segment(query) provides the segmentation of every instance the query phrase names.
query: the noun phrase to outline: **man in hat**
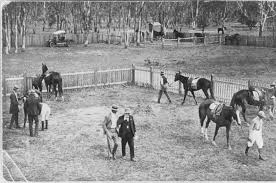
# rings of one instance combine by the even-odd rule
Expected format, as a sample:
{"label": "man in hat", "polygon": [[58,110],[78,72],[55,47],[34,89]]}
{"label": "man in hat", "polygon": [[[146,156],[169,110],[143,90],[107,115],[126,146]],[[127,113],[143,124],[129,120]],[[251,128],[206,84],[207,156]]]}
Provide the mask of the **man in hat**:
{"label": "man in hat", "polygon": [[252,122],[249,127],[249,136],[246,149],[245,151],[245,155],[248,156],[248,151],[250,147],[252,147],[255,141],[258,147],[259,158],[260,160],[264,160],[261,154],[262,152],[263,142],[262,133],[263,123],[263,119],[266,118],[265,113],[263,111],[259,111],[257,117],[255,117],[252,121]]}
{"label": "man in hat", "polygon": [[[108,113],[105,117],[103,122],[103,126],[104,134],[106,134],[107,138],[108,148],[108,153],[110,159],[110,154],[112,154],[113,161],[114,160],[116,159],[116,152],[118,145],[118,137],[116,129],[116,126],[118,118],[117,112],[118,110],[118,106],[114,105],[112,105],[111,112]],[[113,147],[111,150],[111,146]]]}
{"label": "man in hat", "polygon": [[161,75],[160,88],[161,86],[159,93],[158,99],[158,103],[160,103],[160,100],[163,93],[164,91],[164,93],[167,97],[169,101],[170,104],[171,102],[170,98],[167,92],[168,83],[167,79],[164,75],[164,74],[163,70],[160,75]]}
{"label": "man in hat", "polygon": [[120,116],[117,122],[117,128],[119,128],[119,132],[118,136],[121,137],[122,153],[122,157],[125,158],[126,154],[125,149],[126,143],[128,143],[130,150],[130,160],[132,161],[136,161],[134,157],[134,139],[136,130],[134,120],[132,115],[130,115],[130,109],[126,107],[124,115]]}
{"label": "man in hat", "polygon": [[19,101],[18,94],[18,88],[19,90],[18,86],[14,86],[12,93],[10,95],[10,103],[11,101],[10,106],[10,114],[12,114],[9,128],[10,130],[13,126],[14,121],[15,122],[16,128],[20,128],[20,127],[18,123],[18,117],[19,109],[18,104],[19,106],[18,99]]}
{"label": "man in hat", "polygon": [[[38,116],[41,112],[40,98],[36,92],[34,91],[36,90],[32,90],[31,89],[30,94],[26,101],[26,109],[28,116],[29,125],[30,135],[31,137],[36,136],[38,136],[38,129],[39,121]],[[33,135],[33,132],[33,121],[35,121],[35,131]]]}

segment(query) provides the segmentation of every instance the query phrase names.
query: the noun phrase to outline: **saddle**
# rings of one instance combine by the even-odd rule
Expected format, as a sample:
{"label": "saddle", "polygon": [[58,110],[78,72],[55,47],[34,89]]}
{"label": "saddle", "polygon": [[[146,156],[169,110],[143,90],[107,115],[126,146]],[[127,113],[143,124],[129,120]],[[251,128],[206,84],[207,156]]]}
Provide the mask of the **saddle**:
{"label": "saddle", "polygon": [[263,96],[263,94],[261,90],[257,88],[255,88],[252,92],[253,96],[252,94],[252,99],[255,101],[261,101],[261,99]]}
{"label": "saddle", "polygon": [[209,108],[211,111],[212,116],[215,118],[219,116],[220,116],[220,115],[225,104],[215,101],[215,102],[210,105]]}
{"label": "saddle", "polygon": [[200,78],[199,77],[193,78],[195,77],[190,77],[188,80],[188,87],[190,84],[191,88],[192,89],[196,90],[197,88],[197,83]]}

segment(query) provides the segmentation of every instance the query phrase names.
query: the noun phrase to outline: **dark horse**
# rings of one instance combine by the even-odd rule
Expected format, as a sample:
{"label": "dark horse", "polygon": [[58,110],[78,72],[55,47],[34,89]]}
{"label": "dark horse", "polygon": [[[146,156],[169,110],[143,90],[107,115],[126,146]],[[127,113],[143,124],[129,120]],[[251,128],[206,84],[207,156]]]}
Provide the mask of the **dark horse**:
{"label": "dark horse", "polygon": [[[229,141],[229,133],[231,128],[231,124],[233,120],[234,119],[240,126],[241,122],[239,117],[239,113],[238,106],[235,106],[235,108],[231,106],[227,106],[223,104],[220,114],[218,116],[214,116],[210,108],[210,105],[214,103],[216,101],[212,99],[207,99],[200,104],[199,109],[199,115],[201,127],[201,131],[202,135],[204,135],[207,141],[208,141],[207,129],[211,120],[212,121],[217,124],[216,125],[215,131],[212,143],[215,146],[217,146],[215,142],[215,138],[217,134],[220,127],[226,127],[226,131],[227,145],[229,150],[231,150],[231,147]],[[207,119],[205,128],[205,132],[204,133],[203,124],[206,117],[207,115]]]}
{"label": "dark horse", "polygon": [[235,34],[233,35],[229,35],[225,36],[225,44],[228,45],[239,45],[241,40],[241,36],[239,34]]}
{"label": "dark horse", "polygon": [[58,86],[59,97],[60,95],[62,98],[62,100],[64,100],[63,95],[62,82],[62,78],[59,72],[50,71],[47,75],[46,72],[48,69],[46,65],[42,63],[42,75],[45,82],[45,87],[46,85],[47,92],[51,92],[51,84],[53,87],[53,89],[55,93],[56,101],[57,99],[57,92],[56,87]]}
{"label": "dark horse", "polygon": [[247,120],[245,116],[246,108],[246,104],[252,105],[254,106],[258,106],[259,108],[259,110],[263,110],[264,106],[265,106],[266,96],[265,92],[263,91],[262,90],[262,95],[260,96],[259,101],[254,100],[252,99],[252,95],[250,91],[250,90],[243,89],[235,93],[234,94],[231,100],[230,105],[230,106],[234,107],[236,105],[240,106],[242,109],[242,114],[245,121],[246,123],[247,121]]}
{"label": "dark horse", "polygon": [[223,33],[221,34],[224,34],[224,30],[227,30],[226,27],[221,27],[223,28],[218,28],[217,30],[219,35],[220,31]]}
{"label": "dark horse", "polygon": [[38,91],[42,92],[42,85],[43,75],[38,75],[34,78],[33,78],[32,82],[32,86],[37,90],[40,90]]}
{"label": "dark horse", "polygon": [[202,89],[207,99],[209,99],[208,88],[210,91],[211,97],[214,99],[213,87],[212,82],[205,78],[200,78],[198,79],[196,89],[193,89],[191,86],[192,82],[191,84],[189,77],[182,76],[180,73],[176,73],[174,81],[178,81],[182,82],[184,90],[185,90],[184,98],[182,104],[183,105],[185,101],[187,94],[189,90],[192,94],[196,104],[197,106],[197,102],[195,98],[194,91],[196,91]]}
{"label": "dark horse", "polygon": [[175,38],[185,38],[185,34],[177,31],[175,28],[173,32]]}

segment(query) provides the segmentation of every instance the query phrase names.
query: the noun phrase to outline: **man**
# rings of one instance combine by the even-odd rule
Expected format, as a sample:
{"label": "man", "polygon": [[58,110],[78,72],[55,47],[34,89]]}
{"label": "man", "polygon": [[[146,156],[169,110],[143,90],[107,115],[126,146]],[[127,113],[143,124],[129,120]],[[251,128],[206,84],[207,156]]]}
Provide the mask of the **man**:
{"label": "man", "polygon": [[276,82],[274,82],[270,85],[272,90],[273,90],[273,94],[271,98],[273,102],[273,106],[271,108],[271,115],[273,116],[275,112],[276,108]]}
{"label": "man", "polygon": [[[40,130],[44,131],[45,130],[43,129],[48,129],[48,122],[51,111],[49,105],[45,103],[40,103],[41,105],[41,123],[42,129]],[[44,120],[45,122],[45,128],[44,127]]]}
{"label": "man", "polygon": [[264,160],[261,154],[262,153],[263,141],[262,135],[263,119],[266,117],[264,112],[263,111],[259,111],[257,117],[255,117],[252,121],[251,125],[249,127],[249,136],[246,149],[245,151],[245,155],[248,156],[248,151],[250,147],[252,147],[255,141],[258,147],[259,158],[260,160]]}
{"label": "man", "polygon": [[[36,90],[32,90],[31,89],[30,94],[26,101],[26,106],[28,117],[29,125],[30,135],[31,137],[36,136],[38,136],[38,127],[39,123],[38,116],[41,112],[40,98],[36,92],[34,91]],[[33,121],[35,121],[35,131],[33,135],[33,132]]]}
{"label": "man", "polygon": [[167,92],[168,83],[167,79],[164,75],[164,73],[162,70],[161,74],[161,78],[162,76],[160,83],[160,87],[161,87],[159,92],[158,103],[160,103],[160,100],[163,93],[164,91],[164,93],[167,97],[169,101],[170,104],[171,102],[170,98]]}
{"label": "man", "polygon": [[130,115],[130,109],[126,107],[124,115],[120,116],[117,122],[117,128],[119,128],[119,132],[118,136],[121,137],[122,153],[122,157],[125,158],[126,154],[125,149],[126,143],[128,143],[130,150],[130,160],[132,161],[136,161],[134,157],[134,139],[136,130],[134,120],[132,115]]}
{"label": "man", "polygon": [[[117,136],[116,126],[118,118],[117,114],[116,114],[118,110],[118,106],[114,105],[112,105],[111,112],[110,111],[106,117],[105,115],[105,118],[103,122],[103,126],[104,134],[106,134],[107,138],[108,148],[108,155],[112,154],[112,157],[114,161],[116,158],[116,152],[118,145],[118,134]],[[111,143],[113,147],[111,151]],[[110,155],[109,158],[111,158]]]}
{"label": "man", "polygon": [[19,101],[18,94],[18,88],[19,90],[18,86],[14,86],[12,93],[10,95],[10,103],[11,101],[10,106],[10,114],[12,114],[9,128],[10,130],[13,126],[14,121],[15,122],[16,128],[20,128],[20,127],[18,123],[18,117],[19,109],[18,104],[19,106],[18,99]]}

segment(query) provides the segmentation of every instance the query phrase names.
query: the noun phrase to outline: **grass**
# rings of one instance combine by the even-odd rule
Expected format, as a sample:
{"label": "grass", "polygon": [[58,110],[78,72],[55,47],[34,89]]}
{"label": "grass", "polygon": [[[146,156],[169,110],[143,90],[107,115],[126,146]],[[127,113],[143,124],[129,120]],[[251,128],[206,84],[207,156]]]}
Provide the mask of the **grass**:
{"label": "grass", "polygon": [[161,50],[161,46],[154,47],[146,46],[145,48],[131,47],[123,50],[123,46],[119,46],[102,44],[93,44],[86,47],[77,45],[67,48],[29,48],[23,53],[7,55],[3,55],[3,74],[8,75],[19,75],[25,72],[35,75],[41,73],[41,62],[46,63],[49,69],[63,73],[68,73],[93,70],[97,68],[124,67],[134,65],[144,65],[146,60],[158,62],[160,67],[183,71],[184,72],[200,74],[215,74],[215,76],[223,76],[232,78],[255,79],[272,82],[276,75],[276,49],[272,48],[262,48],[235,46],[222,46],[218,45],[198,46],[186,46],[178,48],[174,47],[167,47]]}
{"label": "grass", "polygon": [[[161,180],[165,181],[182,180],[276,180],[275,169],[276,161],[275,150],[275,121],[266,121],[264,125],[264,155],[269,161],[262,162],[257,159],[257,149],[255,145],[250,151],[248,157],[244,156],[243,152],[246,145],[247,133],[246,127],[243,127],[244,133],[240,128],[234,125],[230,134],[230,138],[232,146],[232,151],[227,150],[225,132],[224,128],[220,129],[216,140],[219,148],[212,146],[210,142],[203,142],[200,133],[200,127],[198,117],[198,106],[194,105],[192,97],[188,97],[184,106],[180,105],[182,97],[178,95],[170,93],[173,104],[169,104],[164,96],[161,100],[161,104],[157,104],[157,91],[130,86],[124,87],[118,86],[107,88],[99,88],[83,90],[66,94],[64,102],[47,101],[53,112],[49,124],[49,130],[39,133],[39,138],[32,138],[28,136],[28,130],[8,130],[5,126],[3,130],[3,146],[19,166],[29,181],[67,181],[72,180],[76,181],[101,180],[105,181],[130,180],[142,180],[146,181]],[[135,153],[138,161],[134,163],[127,160],[120,159],[121,147],[117,151],[117,161],[107,160],[106,139],[102,132],[101,123],[108,110],[113,103],[120,105],[119,113],[122,114],[124,107],[129,106],[134,113],[134,117],[137,128],[138,139],[135,143]],[[8,125],[9,119],[8,108],[4,108],[3,117],[4,125]],[[252,120],[257,109],[251,107],[247,115]],[[215,124],[211,123],[209,127],[209,139],[213,136]],[[127,156],[129,156],[129,150],[127,146]]]}

